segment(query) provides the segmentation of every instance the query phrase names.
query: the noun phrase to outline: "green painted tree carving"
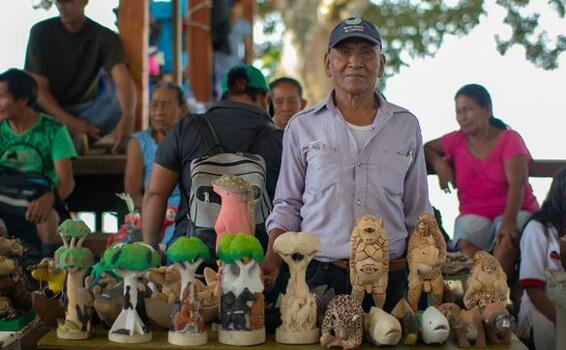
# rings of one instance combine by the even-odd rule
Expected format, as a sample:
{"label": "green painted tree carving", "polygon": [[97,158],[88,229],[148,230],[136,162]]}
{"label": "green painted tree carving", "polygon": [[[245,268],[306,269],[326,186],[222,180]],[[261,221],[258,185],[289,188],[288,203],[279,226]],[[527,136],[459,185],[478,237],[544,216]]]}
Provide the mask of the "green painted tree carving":
{"label": "green painted tree carving", "polygon": [[105,271],[111,270],[117,275],[123,278],[124,282],[124,305],[121,312],[111,328],[110,333],[121,334],[127,334],[131,336],[145,334],[149,331],[137,313],[136,308],[138,301],[138,283],[137,279],[140,274],[152,267],[156,267],[160,265],[160,257],[158,252],[150,246],[141,242],[133,243],[116,243],[106,249],[97,268],[97,275]]}
{"label": "green painted tree carving", "polygon": [[[199,238],[182,236],[176,240],[167,250],[166,254],[167,258],[175,263],[181,275],[181,299],[183,299],[185,295],[185,290],[193,280],[197,268],[203,261],[210,258],[210,252],[207,246]],[[194,297],[194,288],[189,289],[189,299],[192,304]]]}

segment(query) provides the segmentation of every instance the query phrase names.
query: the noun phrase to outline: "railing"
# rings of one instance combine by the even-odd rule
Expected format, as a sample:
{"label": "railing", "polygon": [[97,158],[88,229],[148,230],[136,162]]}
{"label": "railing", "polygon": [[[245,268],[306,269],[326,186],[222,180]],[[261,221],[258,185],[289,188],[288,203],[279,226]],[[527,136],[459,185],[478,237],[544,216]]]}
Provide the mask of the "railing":
{"label": "railing", "polygon": [[[534,159],[529,168],[529,177],[546,178],[553,177],[556,172],[561,168],[566,166],[566,160],[562,160],[558,159],[554,160],[546,159]],[[433,175],[435,174],[434,170],[429,167],[427,169],[429,175]]]}

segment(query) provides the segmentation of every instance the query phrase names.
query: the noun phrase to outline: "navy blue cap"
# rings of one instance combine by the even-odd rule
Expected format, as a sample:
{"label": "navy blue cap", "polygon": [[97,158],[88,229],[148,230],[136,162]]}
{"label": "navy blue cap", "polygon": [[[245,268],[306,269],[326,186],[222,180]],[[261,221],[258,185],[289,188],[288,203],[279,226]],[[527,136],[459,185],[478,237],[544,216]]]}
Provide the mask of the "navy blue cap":
{"label": "navy blue cap", "polygon": [[340,22],[332,31],[329,40],[328,48],[332,48],[345,39],[354,38],[360,38],[365,39],[377,45],[381,48],[382,46],[382,42],[380,34],[375,25],[358,17],[352,17]]}

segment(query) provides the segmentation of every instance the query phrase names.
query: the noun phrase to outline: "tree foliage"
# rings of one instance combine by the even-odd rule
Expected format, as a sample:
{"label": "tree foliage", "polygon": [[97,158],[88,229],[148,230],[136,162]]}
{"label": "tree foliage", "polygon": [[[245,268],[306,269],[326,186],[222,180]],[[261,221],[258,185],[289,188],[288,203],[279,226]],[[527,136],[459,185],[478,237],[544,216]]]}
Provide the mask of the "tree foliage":
{"label": "tree foliage", "polygon": [[229,264],[242,259],[247,258],[255,261],[261,263],[264,258],[263,248],[255,236],[242,233],[237,234],[227,234],[223,236],[218,247],[217,255],[222,262]]}
{"label": "tree foliage", "polygon": [[94,262],[94,257],[92,253],[88,248],[78,247],[68,248],[64,247],[60,247],[55,253],[55,258],[56,264],[60,269],[68,270],[73,268],[77,268],[81,270],[86,270],[91,267]]}
{"label": "tree foliage", "polygon": [[156,267],[160,265],[160,258],[158,252],[150,246],[141,242],[137,242],[133,243],[117,243],[109,247],[104,253],[101,260],[103,269],[106,268],[116,270],[136,271],[141,272],[146,270],[151,267]]}
{"label": "tree foliage", "polygon": [[199,258],[205,260],[210,259],[210,252],[207,246],[197,237],[190,237],[182,236],[176,240],[167,250],[167,258],[174,262],[193,262]]}
{"label": "tree foliage", "polygon": [[57,233],[63,238],[80,237],[78,238],[84,237],[90,234],[91,232],[88,226],[82,221],[74,221],[71,219],[67,219],[57,228]]}
{"label": "tree foliage", "polygon": [[[505,54],[510,47],[514,45],[519,45],[525,48],[525,55],[528,60],[541,68],[549,70],[558,68],[558,60],[561,53],[566,50],[566,35],[559,34],[553,38],[548,32],[544,30],[540,22],[540,13],[526,14],[522,10],[529,5],[535,3],[535,0],[497,0],[497,4],[504,8],[507,12],[504,22],[512,28],[512,34],[508,39],[504,39],[500,36],[496,35],[497,46],[498,50],[501,54]],[[547,0],[548,6],[553,9],[560,18],[564,19],[566,11],[566,0]],[[536,3],[541,4],[537,0]]]}
{"label": "tree foliage", "polygon": [[[490,2],[482,0],[461,0],[457,2],[445,0],[361,0],[354,1],[341,0],[260,0],[258,4],[258,12],[266,35],[274,39],[257,47],[265,68],[277,74],[281,57],[285,55],[285,47],[282,47],[282,35],[273,35],[283,31],[291,35],[293,44],[297,53],[298,66],[295,72],[311,90],[311,85],[319,85],[322,74],[322,57],[327,48],[328,36],[333,27],[343,19],[353,16],[361,16],[377,25],[384,40],[384,53],[387,59],[385,78],[394,74],[412,58],[416,57],[433,56],[441,46],[447,34],[458,35],[466,35],[479,24]],[[505,39],[495,33],[499,51],[503,54],[513,45],[524,46],[526,58],[537,66],[546,69],[556,68],[559,56],[566,48],[566,36],[562,35],[552,38],[541,27],[539,13],[530,14],[523,10],[529,5],[534,5],[536,0],[496,0],[496,4],[506,11],[505,23],[509,25],[513,35]],[[544,6],[550,6],[559,17],[563,19],[566,11],[566,0],[548,0]],[[320,98],[320,92],[316,95],[308,98]]]}

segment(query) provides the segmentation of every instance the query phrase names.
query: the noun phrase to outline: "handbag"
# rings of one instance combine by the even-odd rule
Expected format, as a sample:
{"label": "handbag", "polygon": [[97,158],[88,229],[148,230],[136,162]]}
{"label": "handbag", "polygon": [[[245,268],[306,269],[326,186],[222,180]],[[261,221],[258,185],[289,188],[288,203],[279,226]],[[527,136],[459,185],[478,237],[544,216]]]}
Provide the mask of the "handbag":
{"label": "handbag", "polygon": [[40,174],[23,172],[12,168],[0,165],[0,217],[5,216],[24,216],[30,203],[30,202],[53,190],[53,184],[49,178]]}

